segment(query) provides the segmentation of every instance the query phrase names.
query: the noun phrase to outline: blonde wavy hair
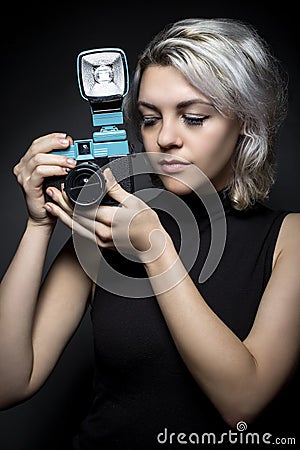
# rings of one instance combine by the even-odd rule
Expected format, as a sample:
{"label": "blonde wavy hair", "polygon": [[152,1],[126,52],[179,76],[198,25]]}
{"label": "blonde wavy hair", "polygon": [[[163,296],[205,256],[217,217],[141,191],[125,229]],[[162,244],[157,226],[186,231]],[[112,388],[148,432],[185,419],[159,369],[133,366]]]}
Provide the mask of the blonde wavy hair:
{"label": "blonde wavy hair", "polygon": [[167,26],[153,38],[139,57],[129,93],[124,103],[124,116],[128,127],[141,139],[140,128],[140,118],[137,108],[137,102],[141,78],[145,69],[150,65],[172,66],[180,70],[190,83],[206,95],[219,112],[227,116],[234,114],[243,122],[243,130],[237,143],[233,165],[233,176],[229,186],[229,194],[234,207],[241,210],[266,199],[275,180],[276,166],[275,150],[276,136],[287,111],[287,76],[280,63],[273,55],[267,44],[252,26],[236,19],[220,18],[191,18],[180,20]]}

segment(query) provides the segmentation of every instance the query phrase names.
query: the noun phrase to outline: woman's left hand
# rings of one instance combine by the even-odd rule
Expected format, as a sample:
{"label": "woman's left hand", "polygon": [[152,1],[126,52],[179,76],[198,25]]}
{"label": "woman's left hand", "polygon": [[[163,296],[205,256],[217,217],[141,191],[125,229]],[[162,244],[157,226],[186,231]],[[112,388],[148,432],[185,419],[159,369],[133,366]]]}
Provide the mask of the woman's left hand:
{"label": "woman's left hand", "polygon": [[117,249],[120,252],[131,255],[143,262],[147,262],[152,261],[161,255],[162,251],[164,250],[167,234],[160,222],[158,216],[154,210],[150,208],[147,204],[135,195],[129,193],[118,184],[109,168],[103,172],[106,179],[106,187],[108,195],[117,202],[119,206],[100,205],[96,209],[83,207],[78,208],[73,208],[67,198],[66,194],[51,186],[51,196],[55,203],[47,203],[48,211],[58,218],[67,226],[74,231],[97,242],[97,245],[101,248]]}

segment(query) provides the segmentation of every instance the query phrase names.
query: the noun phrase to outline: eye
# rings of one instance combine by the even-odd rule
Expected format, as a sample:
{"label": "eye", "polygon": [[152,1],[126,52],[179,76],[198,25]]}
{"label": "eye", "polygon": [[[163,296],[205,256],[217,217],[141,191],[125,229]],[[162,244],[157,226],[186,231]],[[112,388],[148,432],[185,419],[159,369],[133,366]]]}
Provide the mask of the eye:
{"label": "eye", "polygon": [[150,127],[154,125],[160,118],[161,117],[155,116],[141,116],[141,125],[145,127]]}
{"label": "eye", "polygon": [[206,120],[210,117],[208,116],[200,116],[188,115],[186,114],[182,116],[184,123],[189,126],[202,126],[205,120]]}

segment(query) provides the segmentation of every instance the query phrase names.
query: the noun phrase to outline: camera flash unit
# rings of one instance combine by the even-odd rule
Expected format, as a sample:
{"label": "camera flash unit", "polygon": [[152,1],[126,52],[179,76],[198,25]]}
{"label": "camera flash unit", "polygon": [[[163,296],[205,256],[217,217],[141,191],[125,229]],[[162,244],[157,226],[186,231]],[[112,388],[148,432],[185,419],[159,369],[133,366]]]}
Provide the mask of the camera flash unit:
{"label": "camera flash unit", "polygon": [[[107,112],[111,114],[115,111],[117,112],[121,110],[122,102],[128,91],[128,70],[124,52],[120,49],[113,48],[111,49],[97,49],[80,53],[77,60],[77,69],[80,92],[83,98],[89,101],[92,110],[93,122],[95,126],[101,125],[106,123],[107,119],[103,113]],[[115,114],[113,124],[118,115],[119,114]],[[121,118],[120,124],[124,120]]]}
{"label": "camera flash unit", "polygon": [[[76,159],[77,163],[75,168],[70,171],[66,177],[50,177],[45,180],[45,191],[48,185],[53,185],[60,189],[64,189],[72,203],[89,206],[102,201],[105,195],[105,183],[102,172],[102,167],[109,165],[118,182],[129,192],[133,192],[133,183],[130,153],[126,130],[117,126],[123,124],[122,102],[128,91],[128,67],[124,51],[118,48],[104,48],[84,51],[77,56],[77,73],[79,88],[82,97],[89,102],[92,116],[93,126],[99,126],[100,130],[93,133],[93,138],[77,140],[65,150],[54,150],[50,153],[62,155]],[[111,200],[106,196],[104,201],[111,204]]]}

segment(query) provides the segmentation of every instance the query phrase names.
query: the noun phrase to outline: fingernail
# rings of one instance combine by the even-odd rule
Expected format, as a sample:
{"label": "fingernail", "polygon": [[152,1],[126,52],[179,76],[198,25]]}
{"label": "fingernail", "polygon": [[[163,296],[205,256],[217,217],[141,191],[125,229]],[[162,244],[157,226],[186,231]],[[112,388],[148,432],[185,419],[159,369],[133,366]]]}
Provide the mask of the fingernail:
{"label": "fingernail", "polygon": [[60,143],[64,145],[69,144],[69,143],[68,139],[63,138],[59,138],[58,140]]}
{"label": "fingernail", "polygon": [[44,205],[45,209],[49,212],[52,212],[52,209],[50,205],[46,204]]}
{"label": "fingernail", "polygon": [[75,165],[76,164],[76,160],[72,159],[73,158],[68,158],[67,161],[67,163],[71,165]]}
{"label": "fingernail", "polygon": [[52,190],[48,189],[47,188],[46,192],[51,198],[53,195],[53,194]]}

